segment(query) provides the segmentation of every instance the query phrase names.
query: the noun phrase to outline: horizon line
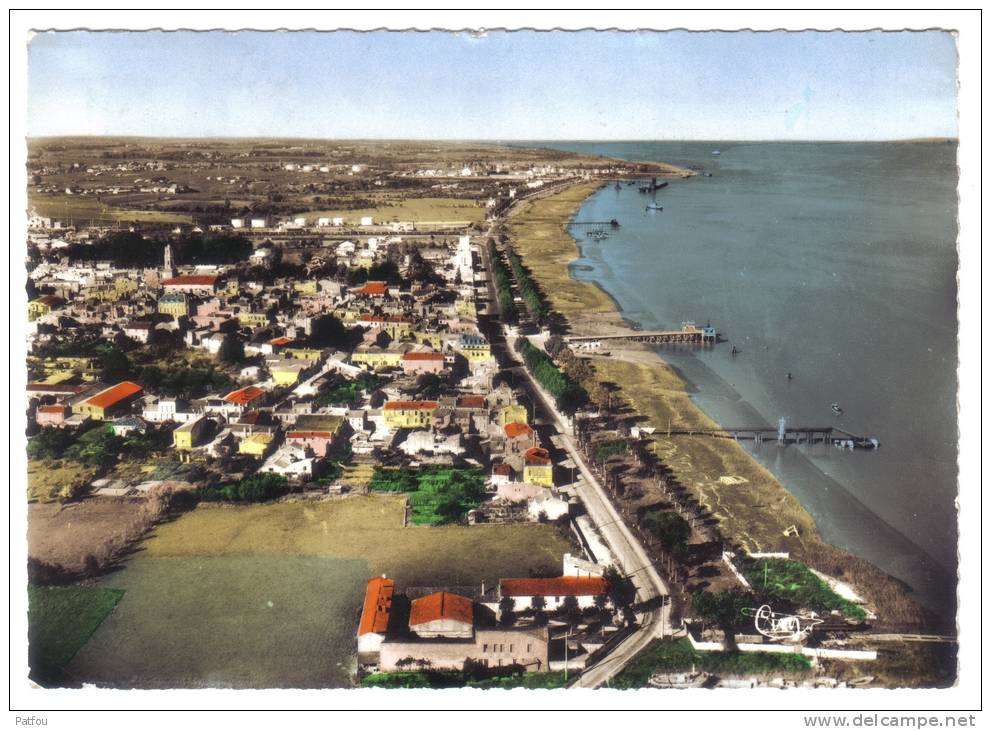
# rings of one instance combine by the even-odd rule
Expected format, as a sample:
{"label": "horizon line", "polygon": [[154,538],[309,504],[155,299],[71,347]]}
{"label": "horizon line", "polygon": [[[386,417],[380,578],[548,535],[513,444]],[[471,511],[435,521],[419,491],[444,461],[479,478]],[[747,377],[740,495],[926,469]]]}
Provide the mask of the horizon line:
{"label": "horizon line", "polygon": [[876,139],[860,138],[695,138],[680,137],[660,138],[534,138],[382,137],[322,137],[291,135],[285,136],[265,135],[171,135],[70,133],[60,134],[26,135],[25,140],[68,139],[77,138],[100,139],[212,140],[290,140],[313,141],[378,142],[431,142],[505,144],[510,143],[556,143],[565,142],[588,143],[673,142],[789,143],[882,143],[929,142],[959,142],[959,136],[938,135]]}

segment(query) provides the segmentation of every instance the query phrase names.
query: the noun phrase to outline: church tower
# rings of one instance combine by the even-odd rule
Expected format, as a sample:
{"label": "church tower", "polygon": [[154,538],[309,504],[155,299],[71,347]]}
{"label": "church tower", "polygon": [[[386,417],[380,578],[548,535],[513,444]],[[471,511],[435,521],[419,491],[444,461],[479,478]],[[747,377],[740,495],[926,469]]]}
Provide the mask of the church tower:
{"label": "church tower", "polygon": [[164,264],[163,269],[164,278],[174,278],[176,275],[176,270],[174,264],[171,244],[166,244],[164,251]]}

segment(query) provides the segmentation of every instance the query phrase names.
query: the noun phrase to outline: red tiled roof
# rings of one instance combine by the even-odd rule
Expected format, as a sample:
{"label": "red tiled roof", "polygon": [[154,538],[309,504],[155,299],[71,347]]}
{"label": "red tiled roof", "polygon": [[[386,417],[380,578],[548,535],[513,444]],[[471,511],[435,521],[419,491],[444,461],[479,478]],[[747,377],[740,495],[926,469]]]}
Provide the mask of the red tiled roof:
{"label": "red tiled roof", "polygon": [[500,463],[493,465],[492,470],[493,474],[504,476],[508,476],[512,475],[513,471],[512,467],[508,464]]}
{"label": "red tiled roof", "polygon": [[467,395],[457,398],[457,407],[461,408],[476,409],[482,409],[487,407],[487,403],[485,397],[481,395]]}
{"label": "red tiled roof", "polygon": [[293,340],[284,336],[270,340],[269,344],[277,346],[282,346],[287,345],[293,342]]}
{"label": "red tiled roof", "polygon": [[508,438],[516,438],[522,436],[530,436],[533,434],[533,430],[529,425],[522,423],[509,423],[504,426],[504,430]]}
{"label": "red tiled roof", "polygon": [[193,286],[213,286],[217,283],[218,276],[214,275],[185,275],[167,279],[162,282],[163,286]]}
{"label": "red tiled roof", "polygon": [[51,413],[53,414],[60,413],[64,414],[66,410],[66,406],[62,405],[40,405],[37,410],[42,413]]}
{"label": "red tiled roof", "polygon": [[324,438],[328,439],[332,437],[333,433],[329,431],[291,431],[287,433],[287,439],[301,439]]}
{"label": "red tiled roof", "polygon": [[130,381],[125,381],[102,391],[89,399],[85,402],[89,405],[100,408],[108,408],[127,398],[131,397],[143,391],[143,388],[139,385]]}
{"label": "red tiled roof", "polygon": [[401,357],[405,361],[431,361],[444,360],[444,354],[435,352],[407,352]]}
{"label": "red tiled roof", "polygon": [[238,420],[239,424],[257,425],[262,419],[262,412],[255,410],[249,411],[242,414]]}
{"label": "red tiled roof", "polygon": [[358,636],[370,633],[384,633],[387,627],[392,604],[395,582],[384,577],[378,577],[368,581],[358,632]]}
{"label": "red tiled roof", "polygon": [[386,403],[383,407],[387,410],[433,410],[439,407],[438,401],[392,401]]}
{"label": "red tiled roof", "polygon": [[375,296],[381,296],[387,294],[388,287],[385,281],[368,281],[363,287],[352,290],[354,293],[359,294]]}
{"label": "red tiled roof", "polygon": [[62,304],[64,300],[58,296],[52,295],[43,295],[34,300],[36,303],[40,303],[50,307],[56,307]]}
{"label": "red tiled roof", "polygon": [[247,386],[247,387],[236,390],[224,396],[224,400],[239,405],[246,405],[264,395],[265,391],[255,386]]}
{"label": "red tiled roof", "polygon": [[411,627],[434,621],[448,619],[473,625],[473,602],[469,599],[459,595],[441,591],[412,601],[411,606],[409,623]]}
{"label": "red tiled roof", "polygon": [[536,578],[502,579],[500,583],[500,595],[515,597],[542,596],[577,596],[600,595],[606,592],[608,585],[607,581],[603,578],[595,576],[565,576],[556,578]]}
{"label": "red tiled roof", "polygon": [[534,466],[544,466],[552,464],[548,450],[538,447],[534,447],[527,450],[524,454],[524,459],[526,464]]}

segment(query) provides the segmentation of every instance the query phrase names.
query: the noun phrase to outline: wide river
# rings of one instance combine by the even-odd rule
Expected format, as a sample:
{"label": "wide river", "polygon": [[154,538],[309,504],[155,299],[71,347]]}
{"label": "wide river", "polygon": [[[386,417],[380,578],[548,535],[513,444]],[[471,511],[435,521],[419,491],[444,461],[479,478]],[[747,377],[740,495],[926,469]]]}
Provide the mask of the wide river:
{"label": "wide river", "polygon": [[728,342],[704,349],[661,348],[660,353],[694,386],[697,405],[724,426],[775,425],[783,415],[790,425],[835,427],[881,440],[878,451],[847,451],[828,446],[778,447],[776,442],[745,446],[809,509],[825,539],[863,557],[910,585],[922,602],[940,611],[955,611],[957,556],[957,461],[956,146],[948,144],[654,142],[648,143],[563,143],[544,146],[629,159],[663,161],[707,170],[712,175],[672,181],[654,197],[662,212],[645,209],[652,198],[632,186],[606,187],[589,198],[574,218],[581,221],[618,219],[622,227],[598,241],[573,228],[583,256],[571,268],[574,278],[595,282],[613,297],[628,320],[645,329],[677,328],[685,321],[711,322]]}

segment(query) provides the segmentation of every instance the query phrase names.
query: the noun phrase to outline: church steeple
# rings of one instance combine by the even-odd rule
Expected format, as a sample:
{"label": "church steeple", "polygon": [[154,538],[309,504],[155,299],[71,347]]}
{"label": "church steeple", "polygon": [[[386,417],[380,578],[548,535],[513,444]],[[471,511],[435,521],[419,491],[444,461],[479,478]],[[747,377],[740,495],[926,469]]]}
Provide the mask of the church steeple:
{"label": "church steeple", "polygon": [[172,278],[176,276],[176,270],[174,265],[173,254],[171,244],[166,244],[164,251],[164,263],[163,270],[165,278]]}

